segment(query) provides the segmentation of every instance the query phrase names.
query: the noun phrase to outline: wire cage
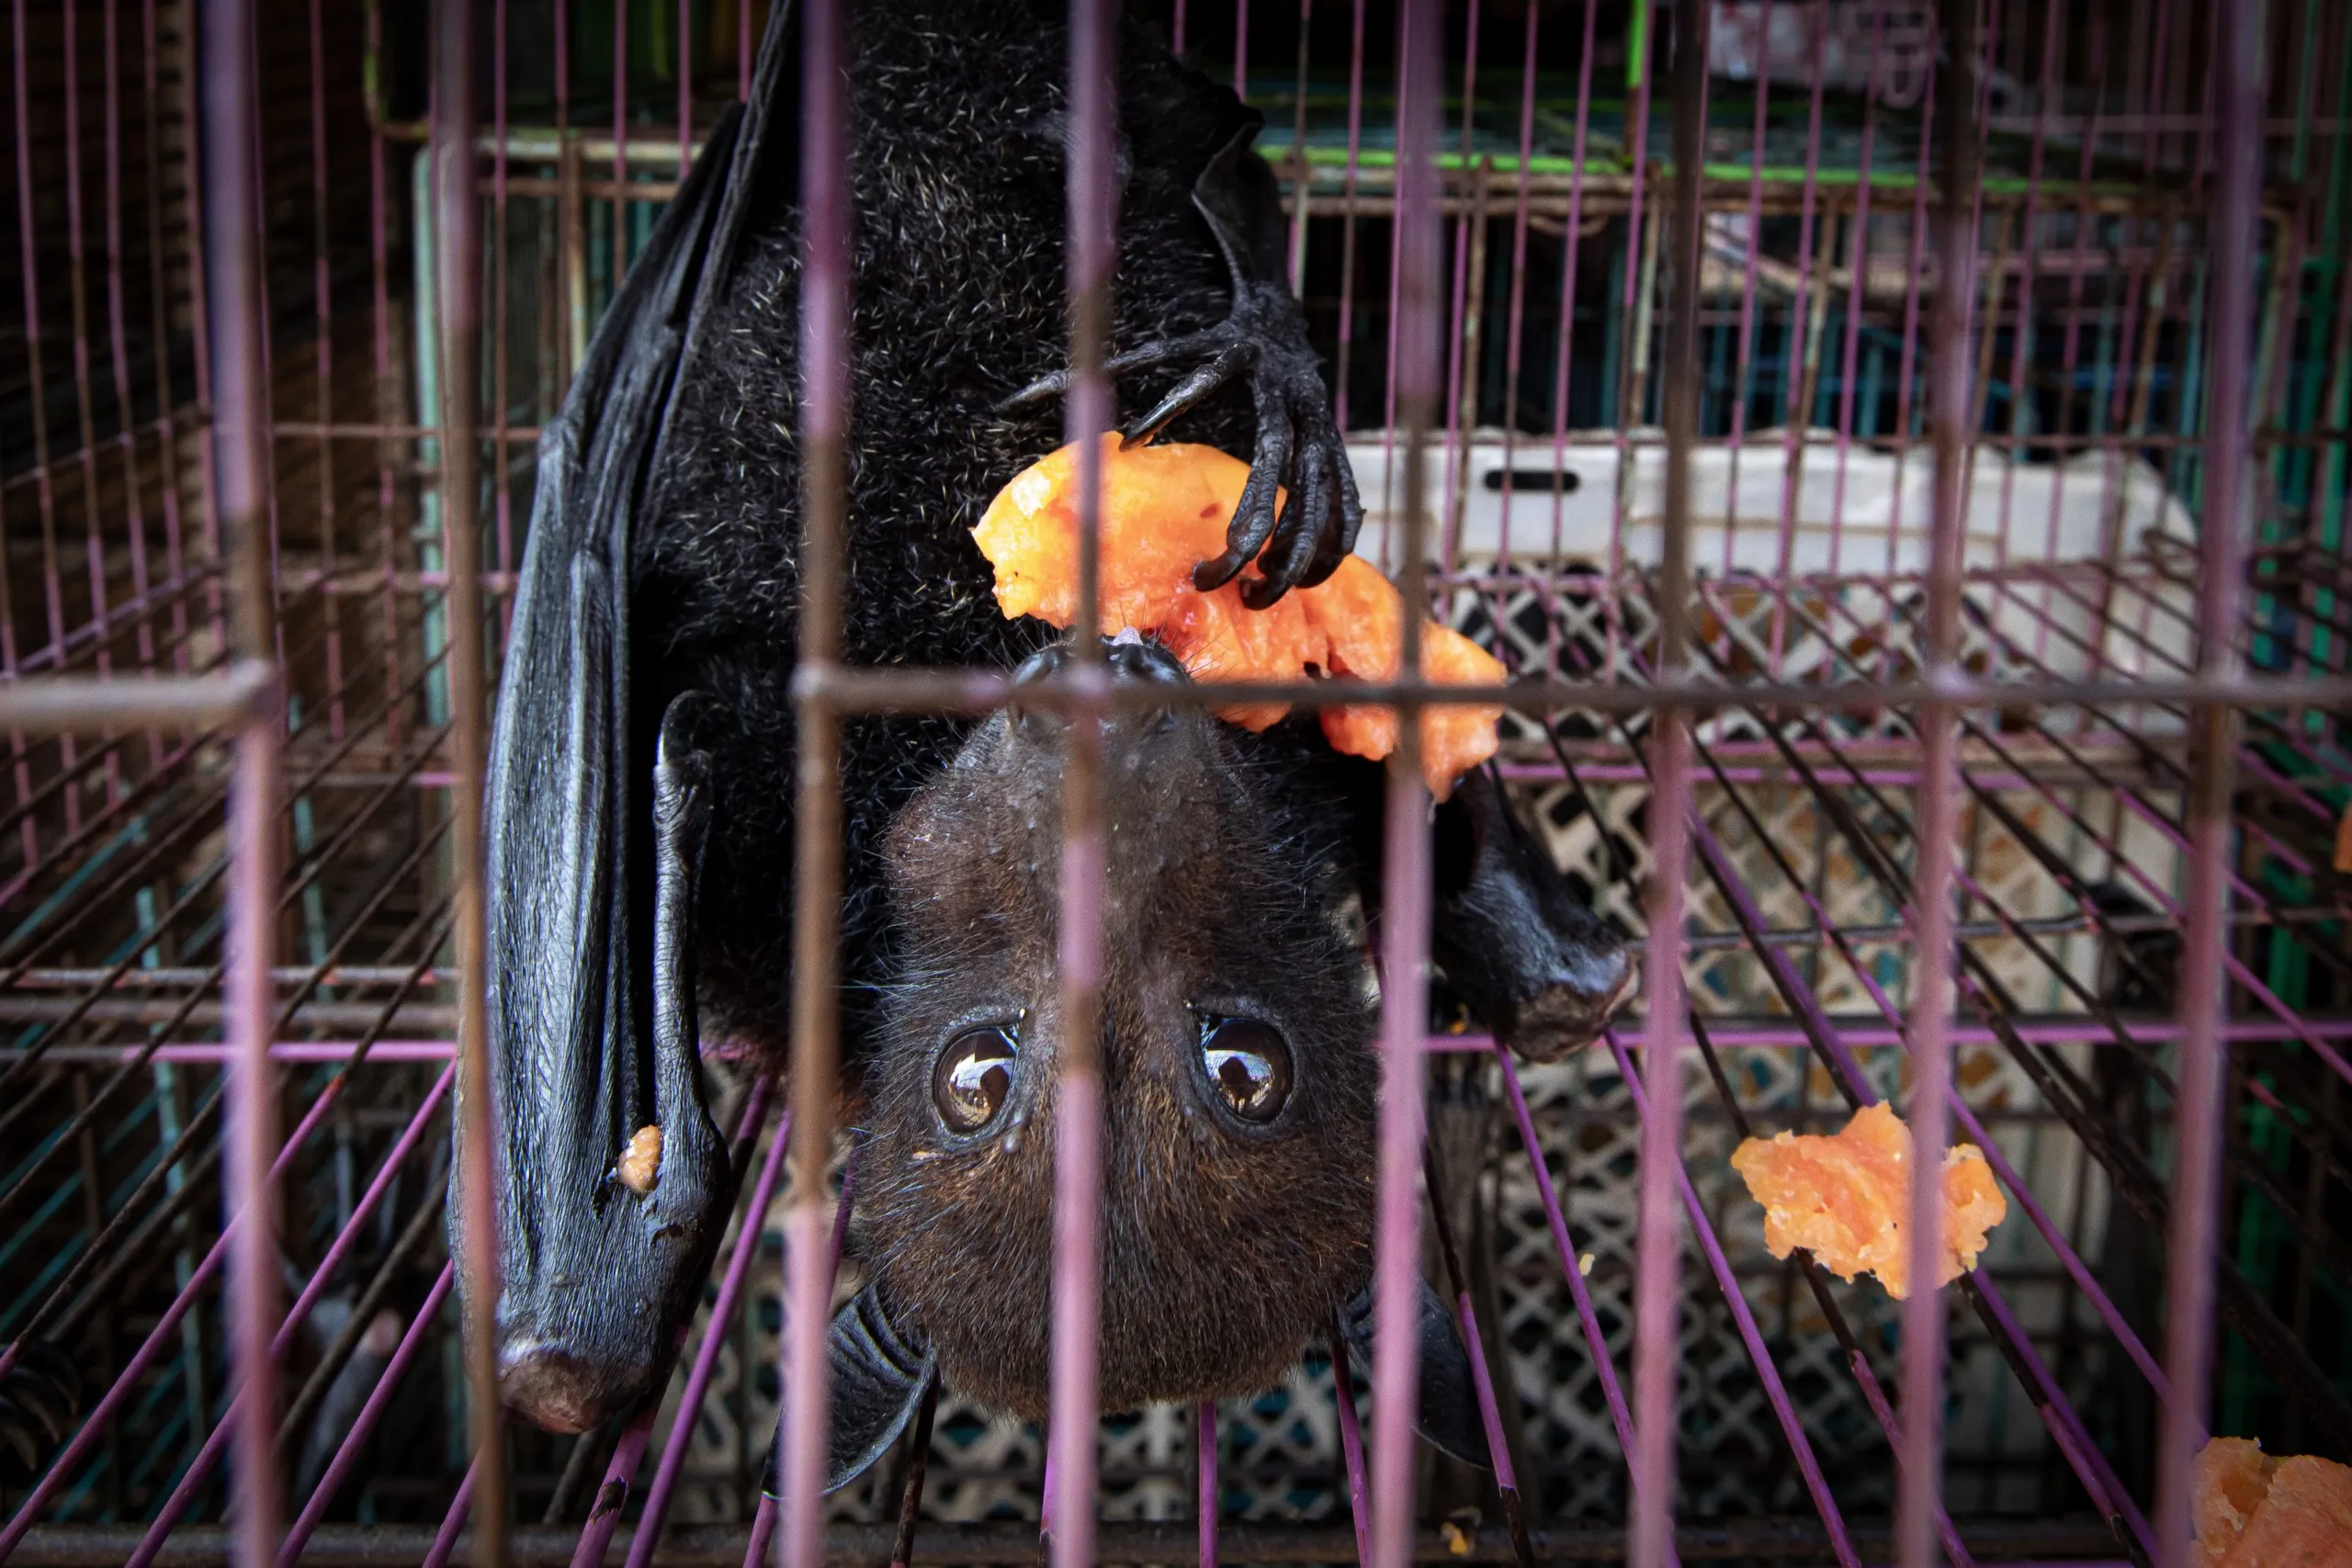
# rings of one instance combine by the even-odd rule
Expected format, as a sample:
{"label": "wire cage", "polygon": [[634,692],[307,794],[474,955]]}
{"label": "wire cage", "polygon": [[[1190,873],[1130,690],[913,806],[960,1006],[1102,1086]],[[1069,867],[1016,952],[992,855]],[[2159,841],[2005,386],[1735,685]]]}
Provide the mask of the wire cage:
{"label": "wire cage", "polygon": [[[1466,5],[1137,3],[1180,52],[1263,111],[1301,299],[1369,509],[1359,547],[1511,670],[1503,773],[1576,885],[1644,946],[1644,994],[1595,1046],[1555,1065],[1516,1063],[1444,989],[1391,983],[1384,1028],[1382,1288],[1425,1267],[1473,1330],[1503,1468],[1493,1480],[1411,1450],[1406,1419],[1320,1350],[1255,1400],[1105,1415],[1093,1445],[1058,1443],[948,1393],[924,1438],[821,1506],[793,1483],[823,1427],[786,1323],[815,1323],[849,1280],[834,1194],[855,1170],[828,1111],[709,1039],[705,1064],[740,1184],[729,1229],[662,1400],[573,1439],[509,1425],[480,1450],[445,1225],[463,998],[480,980],[480,813],[469,807],[534,490],[534,447],[616,287],[725,105],[746,92],[768,6],[750,0],[16,0],[10,28],[16,289],[0,353],[0,702],[11,758],[0,814],[0,1560],[37,1562],[899,1560],[961,1562],[1065,1561],[1379,1561],[2185,1562],[2187,1457],[2207,1430],[2352,1459],[2352,1066],[2347,500],[2352,500],[2352,11],[2311,0],[1469,0]],[[1923,1145],[1980,1144],[2014,1207],[1975,1271],[1905,1303],[1770,1250],[1726,1156],[1743,1135],[1826,1128],[1879,1098],[1901,1106]],[[1389,976],[1419,971],[1410,911],[1390,919]],[[784,1506],[763,1495],[763,1457],[784,1422]],[[1072,136],[1106,136],[1105,105],[1073,98]]]}

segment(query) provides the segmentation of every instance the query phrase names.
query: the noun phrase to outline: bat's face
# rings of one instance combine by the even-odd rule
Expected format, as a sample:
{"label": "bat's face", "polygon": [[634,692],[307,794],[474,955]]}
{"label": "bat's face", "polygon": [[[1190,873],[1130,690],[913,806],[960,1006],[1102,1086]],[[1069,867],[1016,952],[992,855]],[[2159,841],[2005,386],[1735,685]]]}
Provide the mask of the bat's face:
{"label": "bat's face", "polygon": [[[1317,844],[1285,811],[1281,780],[1252,771],[1228,731],[1204,712],[1178,710],[1118,717],[1102,735],[1107,852],[1100,1041],[1104,1096],[1101,1395],[1104,1409],[1251,1392],[1279,1381],[1301,1347],[1364,1281],[1370,1235],[1376,1079],[1372,971]],[[1046,1405],[1057,1058],[1062,1037],[1056,939],[1064,736],[1055,718],[1019,713],[993,717],[899,816],[888,844],[889,886],[906,954],[872,1069],[872,1137],[860,1175],[865,1246],[895,1315],[929,1334],[947,1381],[974,1396],[1034,1418]],[[1114,647],[1120,678],[1182,682],[1181,666],[1154,644]],[[1055,648],[1023,668],[1036,674],[1065,657]]]}

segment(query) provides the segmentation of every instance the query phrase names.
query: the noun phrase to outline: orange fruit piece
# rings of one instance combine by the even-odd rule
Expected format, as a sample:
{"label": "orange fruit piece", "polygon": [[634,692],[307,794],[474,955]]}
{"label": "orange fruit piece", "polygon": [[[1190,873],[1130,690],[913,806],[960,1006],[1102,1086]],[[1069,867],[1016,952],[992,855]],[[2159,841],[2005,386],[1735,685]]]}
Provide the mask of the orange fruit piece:
{"label": "orange fruit piece", "polygon": [[[1857,1111],[1841,1132],[1830,1135],[1781,1134],[1770,1140],[1748,1137],[1735,1150],[1730,1161],[1766,1212],[1765,1242],[1776,1258],[1802,1247],[1847,1280],[1871,1272],[1896,1300],[1907,1296],[1908,1245],[1904,1235],[1912,1142],[1908,1127],[1882,1101]],[[1990,1230],[2006,1216],[2007,1205],[1980,1149],[1962,1144],[1947,1150],[1942,1171],[1945,1206],[1939,1286],[1973,1267]]]}
{"label": "orange fruit piece", "polygon": [[2352,1563],[2352,1468],[2312,1456],[2275,1459],[2263,1454],[2256,1440],[2214,1437],[2199,1453],[2194,1466],[2191,1506],[2196,1538],[2192,1559],[2197,1568],[2342,1568]]}
{"label": "orange fruit piece", "polygon": [[[1396,678],[1400,665],[1404,607],[1396,589],[1371,564],[1350,555],[1325,583],[1291,592],[1264,612],[1243,605],[1239,578],[1204,593],[1192,584],[1194,565],[1222,553],[1250,468],[1212,446],[1178,443],[1123,448],[1114,434],[1101,437],[1103,468],[1098,600],[1099,622],[1107,633],[1130,628],[1156,637],[1202,682],[1293,681],[1315,674],[1380,682]],[[1005,485],[974,529],[974,539],[994,569],[997,601],[1007,618],[1031,615],[1066,627],[1076,613],[1078,447],[1072,444],[1045,457]],[[1465,705],[1428,707],[1421,716],[1422,768],[1432,795],[1442,800],[1464,772],[1495,754],[1500,705]],[[1426,621],[1421,629],[1422,669],[1430,679],[1450,684],[1499,684],[1506,675],[1500,662],[1454,630]],[[1321,709],[1326,739],[1342,752],[1377,760],[1396,750],[1399,724],[1393,709],[1374,705],[1338,705]],[[1284,717],[1288,705],[1270,702],[1219,709],[1219,717],[1260,731]]]}

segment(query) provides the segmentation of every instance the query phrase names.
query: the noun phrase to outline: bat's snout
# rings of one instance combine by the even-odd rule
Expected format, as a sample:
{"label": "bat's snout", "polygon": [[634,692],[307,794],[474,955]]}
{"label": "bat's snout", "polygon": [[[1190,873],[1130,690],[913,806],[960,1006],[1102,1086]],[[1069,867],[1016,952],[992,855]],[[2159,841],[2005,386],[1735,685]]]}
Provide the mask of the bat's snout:
{"label": "bat's snout", "polygon": [[[1190,676],[1176,655],[1156,640],[1130,629],[1102,639],[1103,658],[1114,681],[1137,681],[1168,685],[1190,684]],[[1035,683],[1057,675],[1069,665],[1074,645],[1067,640],[1043,648],[1024,660],[1012,672],[1016,686]],[[1047,711],[1033,707],[1019,707],[1015,705],[1024,720],[1051,719]]]}
{"label": "bat's snout", "polygon": [[1632,950],[1620,943],[1561,940],[1556,946],[1556,965],[1532,996],[1512,1005],[1496,1026],[1513,1047],[1534,1061],[1555,1060],[1593,1041],[1634,993],[1641,968]]}

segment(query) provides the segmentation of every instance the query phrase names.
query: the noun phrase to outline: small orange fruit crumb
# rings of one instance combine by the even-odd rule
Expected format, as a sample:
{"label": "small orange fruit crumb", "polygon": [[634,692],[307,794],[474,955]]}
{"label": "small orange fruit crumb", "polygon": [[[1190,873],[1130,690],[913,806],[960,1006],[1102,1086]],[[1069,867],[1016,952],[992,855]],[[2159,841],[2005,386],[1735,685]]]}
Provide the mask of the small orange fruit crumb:
{"label": "small orange fruit crumb", "polygon": [[2201,1450],[2195,1463],[2191,1504],[2196,1539],[2192,1557],[2195,1568],[2339,1568],[2352,1560],[2352,1468],[2310,1455],[2278,1460],[2262,1454],[2257,1441],[2215,1437]]}
{"label": "small orange fruit crumb", "polygon": [[[1908,1205],[1909,1128],[1883,1102],[1859,1110],[1842,1131],[1833,1135],[1781,1134],[1771,1140],[1747,1138],[1730,1160],[1766,1211],[1766,1243],[1776,1258],[1802,1247],[1844,1280],[1871,1272],[1896,1300],[1907,1296],[1908,1250],[1902,1225]],[[1943,1169],[1945,1209],[1939,1287],[1973,1266],[1990,1230],[2006,1216],[2007,1205],[1980,1149],[1962,1144],[1947,1151]]]}
{"label": "small orange fruit crumb", "polygon": [[[1099,615],[1106,632],[1131,627],[1159,638],[1199,682],[1294,681],[1311,671],[1377,682],[1396,679],[1400,667],[1403,607],[1397,590],[1371,564],[1350,555],[1324,584],[1291,592],[1264,612],[1242,604],[1239,578],[1206,593],[1192,585],[1194,565],[1222,553],[1249,466],[1210,446],[1178,443],[1122,448],[1116,435],[1104,435]],[[994,568],[999,605],[1008,619],[1030,614],[1066,627],[1076,612],[1078,448],[1074,444],[1049,454],[1005,485],[973,532],[976,542]],[[1450,705],[1427,709],[1421,718],[1423,772],[1433,795],[1443,799],[1462,773],[1496,752],[1499,705]],[[1500,662],[1450,628],[1425,622],[1421,640],[1424,671],[1430,680],[1455,684],[1498,684],[1506,676]],[[1335,750],[1376,760],[1394,750],[1399,732],[1395,712],[1378,705],[1337,705],[1322,710],[1322,728]],[[1219,717],[1261,730],[1285,716],[1285,704],[1259,704],[1222,709]]]}
{"label": "small orange fruit crumb", "polygon": [[623,1185],[640,1194],[650,1191],[657,1180],[662,1148],[662,1134],[659,1125],[648,1123],[633,1134],[616,1163],[616,1173]]}

